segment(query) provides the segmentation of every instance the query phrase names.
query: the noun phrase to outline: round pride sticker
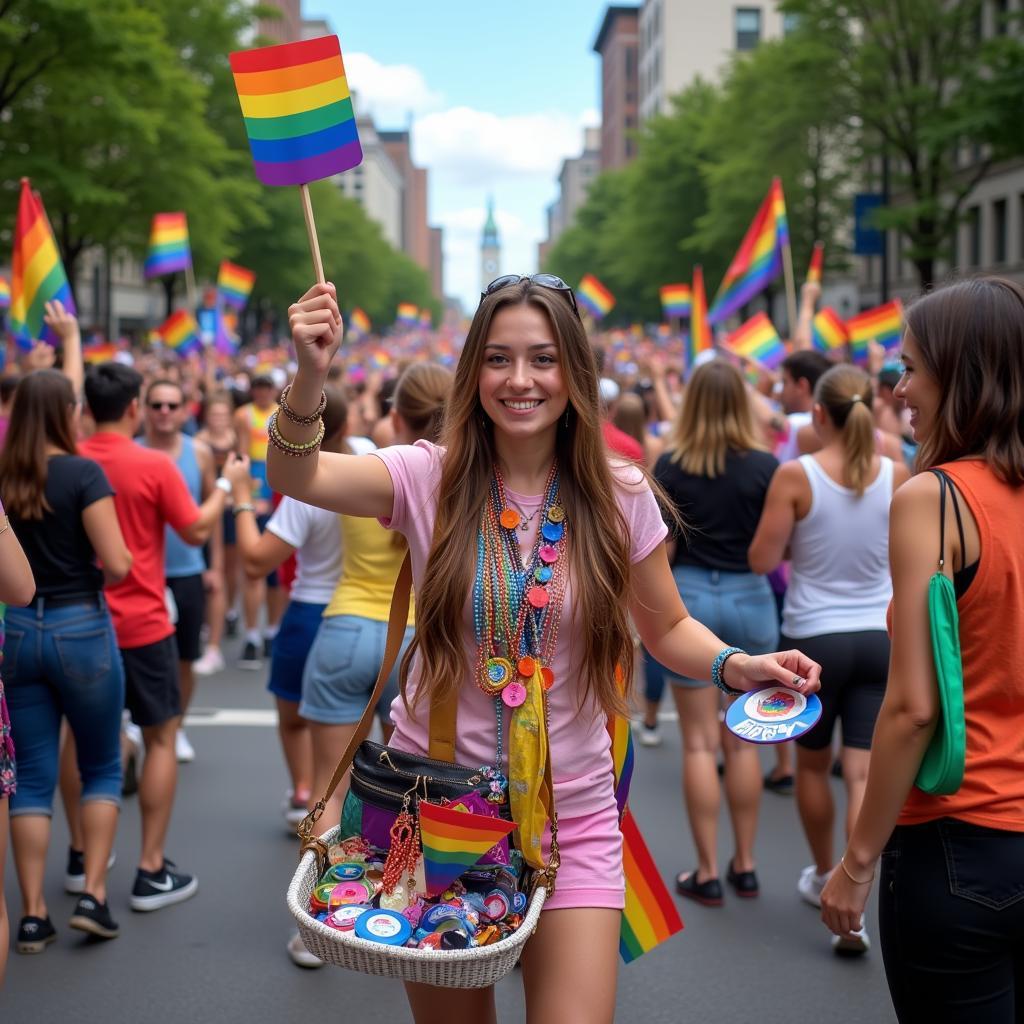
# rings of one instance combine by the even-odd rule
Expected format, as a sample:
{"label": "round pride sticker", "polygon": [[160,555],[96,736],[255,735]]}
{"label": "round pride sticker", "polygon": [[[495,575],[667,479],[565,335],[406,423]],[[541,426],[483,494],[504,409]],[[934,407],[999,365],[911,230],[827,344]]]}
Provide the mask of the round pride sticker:
{"label": "round pride sticker", "polygon": [[725,720],[727,728],[735,735],[744,740],[756,743],[777,743],[797,738],[816,724],[822,713],[821,703],[816,695],[804,696],[794,690],[780,686],[774,686],[754,691],[736,700],[727,711]]}

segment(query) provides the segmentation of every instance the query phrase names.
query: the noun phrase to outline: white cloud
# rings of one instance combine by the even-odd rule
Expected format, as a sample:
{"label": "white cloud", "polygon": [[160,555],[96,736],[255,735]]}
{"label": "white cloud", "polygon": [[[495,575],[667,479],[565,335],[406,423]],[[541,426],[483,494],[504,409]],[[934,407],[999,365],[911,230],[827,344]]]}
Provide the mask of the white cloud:
{"label": "white cloud", "polygon": [[411,65],[383,65],[368,54],[358,52],[344,55],[345,69],[350,88],[355,92],[359,112],[372,115],[380,128],[388,128],[406,124],[410,114],[421,115],[439,108],[443,101],[442,95],[430,89],[420,71]]}

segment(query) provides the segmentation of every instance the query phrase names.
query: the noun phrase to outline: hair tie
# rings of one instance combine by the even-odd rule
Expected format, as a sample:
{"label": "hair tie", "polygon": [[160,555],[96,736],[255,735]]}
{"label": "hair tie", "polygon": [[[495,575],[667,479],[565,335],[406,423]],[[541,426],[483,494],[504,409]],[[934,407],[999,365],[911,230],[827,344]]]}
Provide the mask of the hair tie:
{"label": "hair tie", "polygon": [[850,402],[851,405],[855,403],[863,401],[863,397],[859,394],[855,394],[855,395],[851,397]]}

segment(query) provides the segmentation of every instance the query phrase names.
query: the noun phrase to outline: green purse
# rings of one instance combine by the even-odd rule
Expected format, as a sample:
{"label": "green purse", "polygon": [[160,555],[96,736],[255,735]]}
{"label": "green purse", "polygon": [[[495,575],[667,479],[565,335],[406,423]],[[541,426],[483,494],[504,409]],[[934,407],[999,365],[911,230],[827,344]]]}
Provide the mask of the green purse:
{"label": "green purse", "polygon": [[957,792],[963,780],[966,752],[966,732],[964,712],[963,678],[959,632],[959,620],[953,583],[943,572],[946,498],[947,488],[951,494],[961,538],[963,533],[960,511],[955,492],[945,473],[940,470],[932,470],[940,481],[940,537],[939,570],[930,578],[928,600],[931,638],[940,702],[940,719],[922,761],[915,780],[916,787],[932,795],[947,795]]}

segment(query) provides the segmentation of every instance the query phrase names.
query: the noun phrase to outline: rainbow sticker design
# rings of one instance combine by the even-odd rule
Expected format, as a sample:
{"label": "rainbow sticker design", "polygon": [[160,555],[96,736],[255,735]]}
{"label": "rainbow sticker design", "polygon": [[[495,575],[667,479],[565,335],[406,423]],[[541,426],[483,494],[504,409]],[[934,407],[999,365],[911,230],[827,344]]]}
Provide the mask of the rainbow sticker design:
{"label": "rainbow sticker design", "polygon": [[780,716],[787,717],[795,706],[794,694],[777,690],[770,693],[757,702],[757,711],[760,716],[771,718]]}
{"label": "rainbow sticker design", "polygon": [[776,685],[752,692],[735,700],[728,708],[725,721],[728,729],[739,738],[753,743],[776,743],[790,740],[802,735],[816,724],[822,713],[821,702],[816,695],[807,696],[783,686]]}

